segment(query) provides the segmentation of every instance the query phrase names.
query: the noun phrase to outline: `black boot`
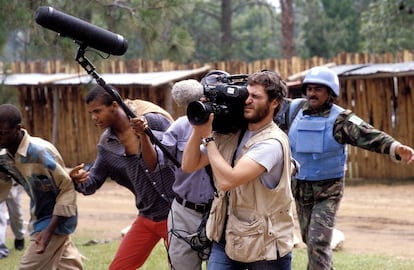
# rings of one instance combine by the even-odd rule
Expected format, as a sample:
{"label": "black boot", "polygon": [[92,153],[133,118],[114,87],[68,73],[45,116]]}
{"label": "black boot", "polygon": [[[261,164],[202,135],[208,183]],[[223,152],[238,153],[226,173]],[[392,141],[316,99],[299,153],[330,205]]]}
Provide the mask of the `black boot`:
{"label": "black boot", "polygon": [[14,244],[15,249],[18,250],[23,250],[25,245],[25,241],[24,238],[22,239],[15,239]]}

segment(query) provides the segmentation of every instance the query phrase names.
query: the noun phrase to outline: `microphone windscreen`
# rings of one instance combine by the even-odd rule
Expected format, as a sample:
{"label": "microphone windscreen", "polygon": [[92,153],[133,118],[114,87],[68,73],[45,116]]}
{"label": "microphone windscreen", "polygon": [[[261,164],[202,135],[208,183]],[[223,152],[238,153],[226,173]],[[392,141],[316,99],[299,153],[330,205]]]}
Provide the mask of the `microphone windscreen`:
{"label": "microphone windscreen", "polygon": [[47,6],[42,6],[37,9],[35,16],[35,21],[40,25],[46,28],[54,31],[65,37],[68,37],[78,42],[83,45],[88,46],[106,53],[114,55],[121,55],[125,53],[128,47],[127,40],[120,35],[99,27],[75,17],[62,12]]}
{"label": "microphone windscreen", "polygon": [[190,102],[199,100],[203,95],[203,86],[197,80],[191,79],[186,79],[188,80],[184,80],[177,82],[173,85],[172,92],[172,97],[178,106],[181,106],[186,107]]}

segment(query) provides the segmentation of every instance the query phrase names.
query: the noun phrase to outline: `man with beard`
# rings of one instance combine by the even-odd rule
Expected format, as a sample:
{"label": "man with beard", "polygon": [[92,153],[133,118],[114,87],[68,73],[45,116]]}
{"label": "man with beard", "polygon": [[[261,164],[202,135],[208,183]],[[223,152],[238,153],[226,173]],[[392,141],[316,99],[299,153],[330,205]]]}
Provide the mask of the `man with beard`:
{"label": "man with beard", "polygon": [[346,145],[350,144],[371,151],[384,154],[389,154],[392,159],[407,162],[414,160],[414,151],[411,147],[403,145],[387,134],[374,128],[350,111],[333,104],[334,100],[339,94],[339,80],[337,74],[329,68],[320,66],[311,69],[304,78],[302,89],[306,95],[306,99],[294,99],[289,107],[290,117],[289,139],[293,158],[300,163],[300,170],[292,181],[292,189],[295,200],[302,238],[307,245],[308,255],[308,270],[318,269],[316,270],[332,269],[332,259],[331,240],[337,212],[343,194],[345,173],[347,156]]}
{"label": "man with beard", "polygon": [[290,185],[291,161],[290,148],[287,136],[273,121],[275,109],[284,98],[287,88],[285,83],[276,72],[264,71],[249,75],[247,88],[248,94],[244,108],[244,117],[247,123],[247,127],[234,133],[224,134],[213,132],[212,125],[214,118],[214,114],[210,114],[210,118],[206,123],[199,125],[194,125],[192,133],[184,151],[182,166],[183,171],[190,172],[211,165],[214,180],[217,191],[215,195],[207,224],[207,237],[214,241],[208,264],[208,269],[291,269],[291,254],[293,246],[293,234],[294,228],[292,208],[293,200]]}

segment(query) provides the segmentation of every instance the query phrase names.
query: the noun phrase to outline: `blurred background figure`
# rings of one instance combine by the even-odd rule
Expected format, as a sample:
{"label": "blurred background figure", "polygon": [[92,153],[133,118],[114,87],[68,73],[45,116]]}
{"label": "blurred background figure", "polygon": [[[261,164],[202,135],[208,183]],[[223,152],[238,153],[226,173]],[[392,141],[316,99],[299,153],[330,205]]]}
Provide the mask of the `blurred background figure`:
{"label": "blurred background figure", "polygon": [[9,253],[9,249],[6,245],[6,236],[7,226],[8,222],[14,235],[14,248],[17,250],[24,250],[25,242],[24,238],[25,234],[25,230],[23,214],[23,210],[21,204],[21,199],[23,191],[23,187],[15,182],[13,180],[13,185],[8,196],[8,198],[0,203],[0,259],[7,257]]}

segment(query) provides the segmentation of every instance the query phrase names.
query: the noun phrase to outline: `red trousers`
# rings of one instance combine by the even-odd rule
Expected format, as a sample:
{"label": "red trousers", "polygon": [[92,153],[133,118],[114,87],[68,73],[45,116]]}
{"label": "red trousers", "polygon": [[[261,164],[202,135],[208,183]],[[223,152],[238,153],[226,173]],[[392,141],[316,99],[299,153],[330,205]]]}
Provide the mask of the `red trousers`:
{"label": "red trousers", "polygon": [[165,242],[165,246],[168,246],[168,238],[167,219],[157,222],[151,220],[142,216],[138,216],[127,233],[124,237],[108,270],[135,270],[143,265],[153,249],[162,237]]}

